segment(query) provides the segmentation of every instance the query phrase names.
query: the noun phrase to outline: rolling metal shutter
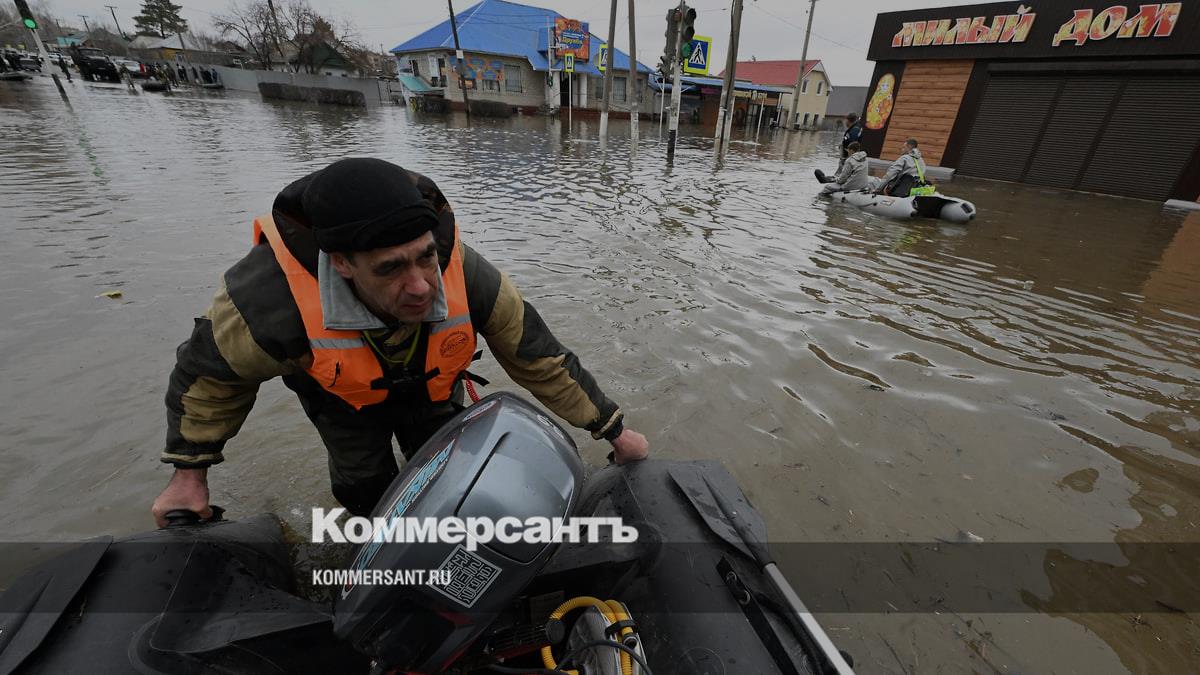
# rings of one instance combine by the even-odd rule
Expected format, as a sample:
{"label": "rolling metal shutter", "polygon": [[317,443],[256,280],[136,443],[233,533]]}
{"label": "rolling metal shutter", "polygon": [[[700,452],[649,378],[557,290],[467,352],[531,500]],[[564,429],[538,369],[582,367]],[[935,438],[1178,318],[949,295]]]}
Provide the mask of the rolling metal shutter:
{"label": "rolling metal shutter", "polygon": [[1066,79],[1051,115],[1048,119],[1023,180],[1029,183],[1071,189],[1076,188],[1114,98],[1118,95],[1123,80],[1114,76],[1074,76]]}
{"label": "rolling metal shutter", "polygon": [[1156,200],[1167,200],[1200,142],[1200,75],[1188,73],[1170,75],[1141,72],[1102,74],[1044,73],[994,73],[983,95],[975,123],[969,133],[958,171],[966,175]]}
{"label": "rolling metal shutter", "polygon": [[1100,142],[1078,186],[1082,190],[1159,200],[1167,199],[1200,141],[1200,75],[1134,75],[1129,76]]}
{"label": "rolling metal shutter", "polygon": [[979,111],[969,135],[958,169],[962,174],[1011,181],[1020,180],[1062,80],[1061,78],[1032,75],[996,75],[991,78],[980,105]]}

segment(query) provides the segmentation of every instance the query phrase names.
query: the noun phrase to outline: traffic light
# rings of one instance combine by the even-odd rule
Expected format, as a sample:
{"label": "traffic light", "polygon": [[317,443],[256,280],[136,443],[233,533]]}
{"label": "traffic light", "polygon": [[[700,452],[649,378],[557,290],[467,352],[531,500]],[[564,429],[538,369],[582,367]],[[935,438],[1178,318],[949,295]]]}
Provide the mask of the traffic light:
{"label": "traffic light", "polygon": [[666,42],[663,55],[661,56],[658,71],[665,77],[672,77],[674,66],[676,60],[673,56],[675,52],[676,38],[679,25],[679,19],[674,8],[667,11],[667,27],[665,33]]}
{"label": "traffic light", "polygon": [[26,28],[33,30],[37,28],[38,26],[37,22],[27,4],[27,0],[15,0],[16,6]]}
{"label": "traffic light", "polygon": [[32,30],[37,28],[38,24],[31,11],[27,3],[27,0],[14,0],[19,13],[22,18],[24,26]]}
{"label": "traffic light", "polygon": [[697,14],[696,10],[683,3],[681,7],[682,12],[681,21],[679,29],[682,31],[680,47],[680,57],[686,61],[691,55],[692,47],[692,43],[695,33],[695,27],[694,25]]}

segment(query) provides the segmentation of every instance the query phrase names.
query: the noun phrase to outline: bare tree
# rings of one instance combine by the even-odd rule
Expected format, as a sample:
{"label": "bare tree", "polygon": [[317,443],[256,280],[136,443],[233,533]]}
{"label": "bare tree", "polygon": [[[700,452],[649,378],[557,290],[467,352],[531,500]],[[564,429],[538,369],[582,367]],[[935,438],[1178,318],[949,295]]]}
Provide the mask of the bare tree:
{"label": "bare tree", "polygon": [[276,35],[270,9],[264,0],[251,0],[243,4],[235,0],[226,14],[213,16],[212,22],[223,37],[235,36],[264,68],[271,70],[273,65],[280,62],[279,36]]}
{"label": "bare tree", "polygon": [[357,41],[357,33],[352,23],[345,19],[334,21],[321,15],[305,0],[290,0],[281,7],[283,30],[289,34],[289,61],[295,72],[320,73],[323,68],[335,63],[344,62],[358,70],[363,70],[355,55],[364,49]]}
{"label": "bare tree", "polygon": [[356,32],[352,24],[345,20],[334,21],[321,15],[305,0],[276,0],[274,14],[266,0],[233,0],[226,14],[214,16],[213,23],[223,37],[236,37],[267,70],[281,64],[297,72],[317,73],[334,62],[344,61],[363,72],[370,68],[359,55],[366,50],[358,44]]}

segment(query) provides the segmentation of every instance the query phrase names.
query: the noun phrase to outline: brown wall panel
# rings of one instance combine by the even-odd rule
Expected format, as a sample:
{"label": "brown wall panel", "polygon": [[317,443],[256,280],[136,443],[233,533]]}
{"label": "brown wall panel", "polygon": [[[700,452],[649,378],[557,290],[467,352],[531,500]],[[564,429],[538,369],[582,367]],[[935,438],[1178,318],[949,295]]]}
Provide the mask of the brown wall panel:
{"label": "brown wall panel", "polygon": [[881,159],[894,160],[899,154],[898,146],[909,137],[916,138],[927,164],[936,166],[940,163],[964,93],[974,65],[973,60],[951,60],[947,61],[916,61],[905,64],[903,80],[897,91],[895,106],[880,153]]}

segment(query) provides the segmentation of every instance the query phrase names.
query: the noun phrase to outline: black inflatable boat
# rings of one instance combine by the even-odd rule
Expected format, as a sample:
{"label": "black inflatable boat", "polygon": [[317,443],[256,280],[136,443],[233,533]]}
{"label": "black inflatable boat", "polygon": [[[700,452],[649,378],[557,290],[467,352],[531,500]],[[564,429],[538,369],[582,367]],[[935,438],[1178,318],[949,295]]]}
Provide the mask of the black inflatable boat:
{"label": "black inflatable boat", "polygon": [[348,578],[333,589],[333,606],[296,595],[293,569],[279,520],[269,514],[238,521],[197,522],[193,513],[174,512],[169,527],[120,540],[98,538],[35,568],[11,584],[0,599],[0,675],[11,673],[586,673],[590,675],[698,675],[851,672],[848,658],[838,651],[769,559],[764,523],[720,463],[651,460],[599,469],[587,477],[570,436],[535,408],[510,394],[495,394],[463,412],[429,441],[407,466],[372,514],[388,523],[421,518],[619,518],[638,533],[633,543],[612,535],[590,542],[481,541],[475,546],[444,542],[346,544],[344,570],[430,570],[427,584],[367,585]]}

